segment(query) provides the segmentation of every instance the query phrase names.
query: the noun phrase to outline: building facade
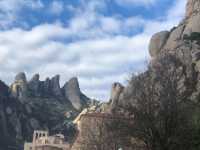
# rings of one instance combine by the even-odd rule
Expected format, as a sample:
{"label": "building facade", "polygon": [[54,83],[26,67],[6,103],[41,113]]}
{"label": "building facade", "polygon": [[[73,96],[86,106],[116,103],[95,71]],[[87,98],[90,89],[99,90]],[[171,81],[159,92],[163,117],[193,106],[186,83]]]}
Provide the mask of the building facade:
{"label": "building facade", "polygon": [[78,124],[79,133],[77,135],[75,142],[72,147],[72,150],[133,150],[134,145],[132,141],[132,137],[127,134],[129,131],[128,126],[132,124],[132,119],[119,116],[113,116],[112,114],[102,113],[86,113],[88,114],[84,114],[77,120]]}
{"label": "building facade", "polygon": [[34,131],[33,135],[33,139],[32,143],[25,143],[24,146],[24,150],[70,150],[70,145],[64,141],[64,136],[62,134],[58,134],[51,136],[48,135],[50,134],[46,131]]}

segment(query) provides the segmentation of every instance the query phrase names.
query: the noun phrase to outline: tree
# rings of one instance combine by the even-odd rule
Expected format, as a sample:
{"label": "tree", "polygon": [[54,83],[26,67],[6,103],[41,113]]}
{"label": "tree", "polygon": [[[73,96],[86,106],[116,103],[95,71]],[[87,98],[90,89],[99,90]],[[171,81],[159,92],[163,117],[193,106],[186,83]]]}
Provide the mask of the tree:
{"label": "tree", "polygon": [[184,90],[182,84],[186,84],[185,82],[189,80],[184,80],[185,74],[185,67],[178,59],[170,55],[168,55],[156,61],[153,65],[149,67],[148,71],[138,76],[131,79],[130,84],[131,92],[124,97],[129,100],[130,104],[127,104],[126,109],[127,109],[134,114],[134,125],[131,129],[131,132],[134,137],[137,137],[145,143],[148,150],[175,150],[179,149],[183,150],[187,150],[191,149],[192,145],[192,123],[189,115],[191,114],[193,106],[187,98],[188,96],[188,90]]}

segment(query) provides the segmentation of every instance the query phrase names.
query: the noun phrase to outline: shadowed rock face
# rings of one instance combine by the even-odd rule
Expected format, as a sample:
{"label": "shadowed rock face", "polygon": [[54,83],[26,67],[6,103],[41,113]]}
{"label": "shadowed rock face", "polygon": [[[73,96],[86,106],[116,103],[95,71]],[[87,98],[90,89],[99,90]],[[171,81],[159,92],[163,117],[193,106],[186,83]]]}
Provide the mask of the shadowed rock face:
{"label": "shadowed rock face", "polygon": [[54,96],[58,96],[58,97],[62,96],[60,85],[59,80],[60,80],[60,76],[58,75],[57,75],[52,78],[50,84],[51,82],[51,88],[54,95]]}
{"label": "shadowed rock face", "polygon": [[33,95],[38,96],[39,96],[39,92],[40,88],[39,90],[40,86],[40,83],[39,78],[40,78],[39,74],[35,74],[29,82],[28,85],[29,85],[29,89],[32,91]]}
{"label": "shadowed rock face", "polygon": [[65,97],[69,100],[75,109],[80,110],[81,110],[84,105],[84,103],[88,103],[86,101],[89,99],[86,97],[81,93],[79,85],[78,80],[76,77],[71,78],[64,86],[63,89]]}

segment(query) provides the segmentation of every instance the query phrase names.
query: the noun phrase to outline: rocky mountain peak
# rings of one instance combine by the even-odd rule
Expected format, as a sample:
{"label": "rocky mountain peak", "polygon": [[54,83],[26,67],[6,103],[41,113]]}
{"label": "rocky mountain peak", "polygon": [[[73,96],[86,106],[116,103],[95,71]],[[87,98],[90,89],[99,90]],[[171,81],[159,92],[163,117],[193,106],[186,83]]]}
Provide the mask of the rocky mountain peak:
{"label": "rocky mountain peak", "polygon": [[56,76],[52,77],[51,82],[50,81],[51,85],[52,92],[53,92],[55,96],[62,96],[60,85],[59,81],[60,83],[60,75],[54,75]]}
{"label": "rocky mountain peak", "polygon": [[68,99],[77,110],[80,110],[82,106],[83,101],[81,100],[81,96],[82,94],[80,90],[79,83],[77,77],[75,77],[71,78],[68,82],[66,82],[63,88],[64,93],[66,98]]}
{"label": "rocky mountain peak", "polygon": [[12,97],[17,98],[19,98],[22,102],[23,100],[26,96],[27,92],[27,81],[26,76],[24,72],[22,72],[18,73],[15,77],[15,80],[13,84],[11,85],[10,89]]}
{"label": "rocky mountain peak", "polygon": [[39,74],[35,74],[30,81],[31,82],[38,82],[40,77],[40,75]]}
{"label": "rocky mountain peak", "polygon": [[42,97],[55,98],[66,103],[71,103],[74,108],[78,110],[82,110],[81,109],[86,103],[87,105],[87,100],[89,100],[81,91],[79,85],[78,78],[76,77],[71,78],[64,86],[62,89],[60,86],[60,75],[56,75],[51,78],[46,78],[46,80],[44,81],[40,81],[40,75],[36,74],[32,77],[30,81],[28,81],[27,82],[25,73],[21,72],[16,75],[14,83],[12,84],[10,88],[11,94],[13,97],[18,99],[22,101],[29,99],[29,97]]}
{"label": "rocky mountain peak", "polygon": [[69,87],[76,89],[74,90],[79,91],[80,90],[79,85],[78,78],[76,77],[71,78],[68,82],[68,86],[71,86]]}
{"label": "rocky mountain peak", "polygon": [[26,76],[24,72],[22,72],[18,73],[15,77],[15,82],[22,81],[22,82],[26,82]]}
{"label": "rocky mountain peak", "polygon": [[112,84],[111,93],[110,100],[111,106],[111,110],[112,112],[114,108],[118,105],[118,101],[120,98],[120,97],[124,90],[124,86],[120,83],[117,82]]}

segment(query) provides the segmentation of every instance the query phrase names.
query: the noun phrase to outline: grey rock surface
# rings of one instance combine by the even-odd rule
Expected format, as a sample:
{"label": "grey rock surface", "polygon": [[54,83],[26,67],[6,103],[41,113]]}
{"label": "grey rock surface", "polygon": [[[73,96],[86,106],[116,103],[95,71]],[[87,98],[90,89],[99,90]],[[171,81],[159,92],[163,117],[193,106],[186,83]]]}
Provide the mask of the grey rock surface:
{"label": "grey rock surface", "polygon": [[156,57],[159,53],[162,47],[163,47],[167,40],[169,35],[169,32],[167,31],[163,31],[158,33],[157,33],[153,35],[150,41],[149,48],[149,50],[151,57]]}
{"label": "grey rock surface", "polygon": [[200,32],[200,13],[193,15],[189,18],[188,19],[186,23],[186,26],[183,34],[185,35],[185,34],[189,35],[193,32]]}
{"label": "grey rock surface", "polygon": [[52,78],[50,84],[51,82],[51,88],[54,95],[60,97],[58,96],[62,96],[60,85],[59,80],[60,80],[60,76],[58,75],[57,75]]}
{"label": "grey rock surface", "polygon": [[26,76],[24,72],[21,72],[17,74],[15,78],[15,81],[19,81],[26,82]]}
{"label": "grey rock surface", "polygon": [[124,90],[124,86],[120,83],[113,83],[111,91],[110,104],[111,102],[111,110],[115,108],[115,106],[116,108],[119,102],[120,97]]}
{"label": "grey rock surface", "polygon": [[81,92],[79,86],[78,79],[75,77],[72,78],[64,85],[63,90],[64,88],[65,97],[70,101],[74,108],[77,108],[75,109],[80,110],[82,107],[83,100],[82,102],[81,98]]}
{"label": "grey rock surface", "polygon": [[200,1],[198,0],[189,0],[187,1],[186,10],[186,17],[189,17],[195,13],[199,12],[200,10]]}

